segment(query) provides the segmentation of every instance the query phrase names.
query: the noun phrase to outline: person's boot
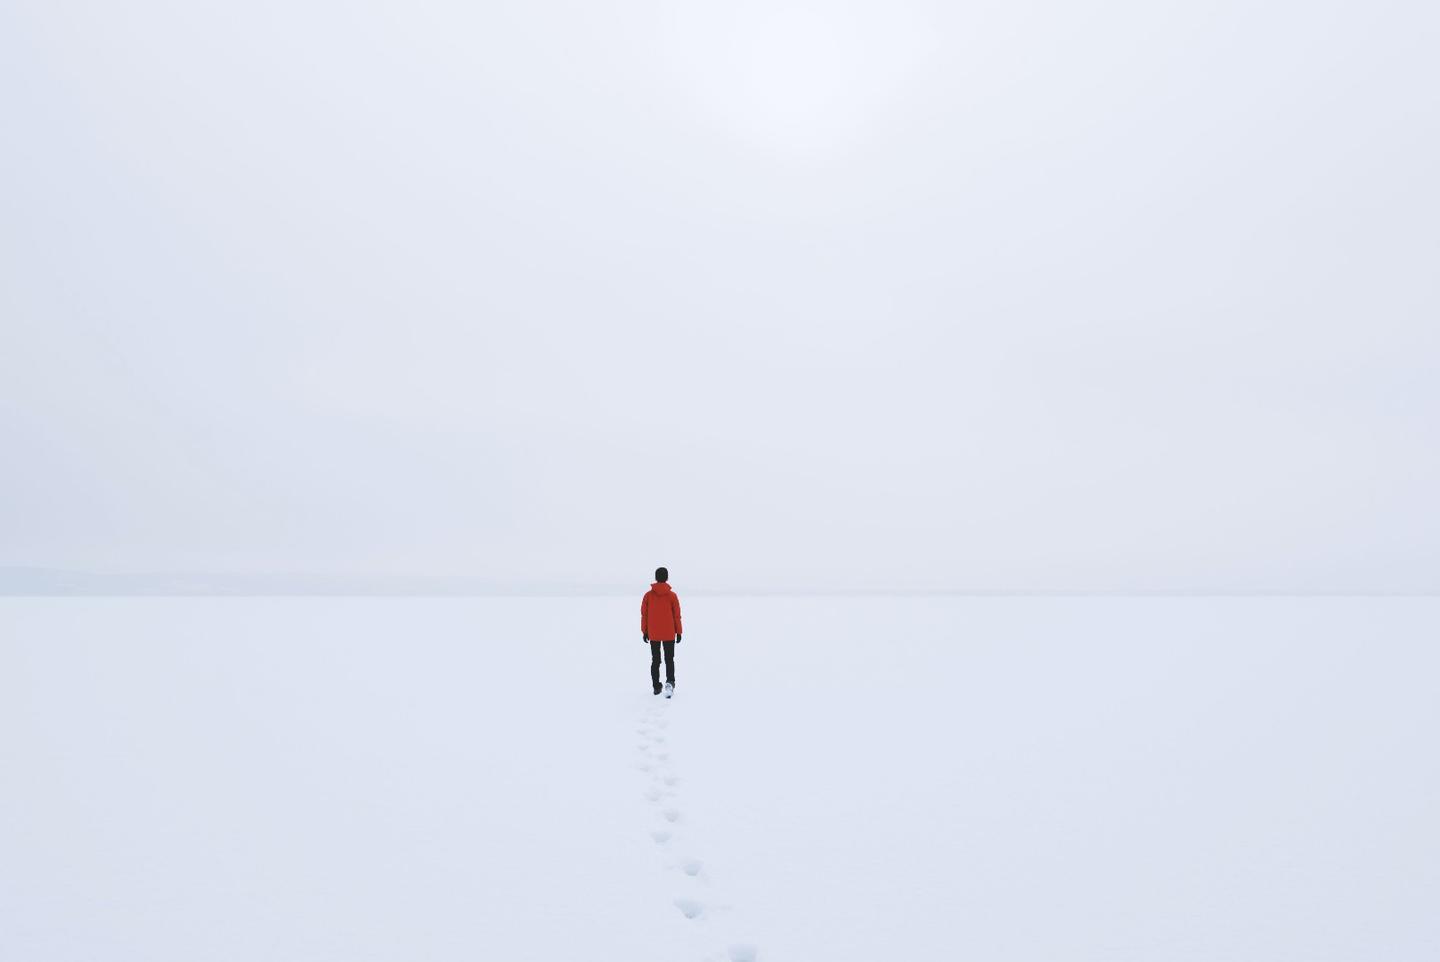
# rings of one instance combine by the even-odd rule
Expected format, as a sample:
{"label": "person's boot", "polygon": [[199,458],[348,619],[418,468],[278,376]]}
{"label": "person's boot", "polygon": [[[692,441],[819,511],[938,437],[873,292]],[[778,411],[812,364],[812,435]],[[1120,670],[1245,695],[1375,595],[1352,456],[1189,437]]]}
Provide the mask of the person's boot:
{"label": "person's boot", "polygon": [[673,696],[673,692],[674,688],[672,684],[667,682],[664,687],[663,691],[666,698],[670,698]]}

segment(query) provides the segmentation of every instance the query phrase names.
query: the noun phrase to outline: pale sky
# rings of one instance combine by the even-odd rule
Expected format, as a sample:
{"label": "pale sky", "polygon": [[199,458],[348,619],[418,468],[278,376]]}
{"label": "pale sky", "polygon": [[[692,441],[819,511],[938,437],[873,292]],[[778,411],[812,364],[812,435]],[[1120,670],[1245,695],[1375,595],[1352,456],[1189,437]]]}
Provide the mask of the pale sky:
{"label": "pale sky", "polygon": [[643,584],[657,563],[681,586],[1440,591],[1440,6],[1426,2],[784,2],[83,2],[8,0],[0,10],[0,564],[102,570],[464,575],[513,583]]}

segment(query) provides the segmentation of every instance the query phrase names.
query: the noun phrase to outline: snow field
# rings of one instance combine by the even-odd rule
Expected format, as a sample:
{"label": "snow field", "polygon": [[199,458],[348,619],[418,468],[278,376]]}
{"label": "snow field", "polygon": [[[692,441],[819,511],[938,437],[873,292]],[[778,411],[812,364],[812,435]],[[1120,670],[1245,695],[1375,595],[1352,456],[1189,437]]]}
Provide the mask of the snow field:
{"label": "snow field", "polygon": [[3,599],[0,615],[0,958],[39,962],[488,959],[737,962],[933,960],[1424,960],[1440,957],[1440,645],[1440,600],[1428,599],[737,598],[685,594],[686,635],[678,649],[676,698],[652,697],[633,599]]}

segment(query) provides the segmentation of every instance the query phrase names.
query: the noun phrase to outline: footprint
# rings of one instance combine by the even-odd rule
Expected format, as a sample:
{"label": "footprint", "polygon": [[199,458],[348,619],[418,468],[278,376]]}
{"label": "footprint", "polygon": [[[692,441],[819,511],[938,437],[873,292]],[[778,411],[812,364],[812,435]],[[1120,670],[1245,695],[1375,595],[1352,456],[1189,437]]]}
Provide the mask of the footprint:
{"label": "footprint", "polygon": [[667,843],[672,836],[672,833],[666,830],[656,830],[649,833],[656,844],[663,845]]}
{"label": "footprint", "polygon": [[681,814],[678,809],[672,808],[667,808],[662,811],[662,816],[668,821],[672,823],[677,822]]}
{"label": "footprint", "polygon": [[746,943],[737,943],[729,946],[727,951],[730,962],[758,962],[758,949],[755,945]]}
{"label": "footprint", "polygon": [[681,860],[680,865],[681,869],[687,876],[694,877],[698,876],[703,867],[702,863],[699,859],[687,857]]}
{"label": "footprint", "polygon": [[666,786],[673,787],[677,785],[680,781],[677,776],[670,775],[663,778],[663,781]]}
{"label": "footprint", "polygon": [[660,789],[655,787],[651,787],[644,792],[644,797],[651,802],[658,802],[662,796],[662,793]]}
{"label": "footprint", "polygon": [[673,903],[685,917],[689,919],[694,919],[700,917],[704,911],[704,907],[700,902],[690,899],[678,899]]}
{"label": "footprint", "polygon": [[644,763],[642,762],[636,766],[638,770],[644,772],[648,772],[652,771],[652,766],[648,763]]}
{"label": "footprint", "polygon": [[660,761],[667,761],[670,757],[668,752],[656,752],[652,754],[654,758]]}

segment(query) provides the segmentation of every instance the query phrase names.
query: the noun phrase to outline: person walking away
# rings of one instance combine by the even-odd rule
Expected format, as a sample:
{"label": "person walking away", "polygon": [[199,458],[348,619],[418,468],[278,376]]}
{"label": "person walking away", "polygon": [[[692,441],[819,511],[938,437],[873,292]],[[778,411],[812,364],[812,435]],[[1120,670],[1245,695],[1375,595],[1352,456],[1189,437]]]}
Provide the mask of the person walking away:
{"label": "person walking away", "polygon": [[664,566],[655,570],[655,581],[642,599],[641,610],[642,639],[651,646],[651,676],[654,695],[662,694],[659,670],[663,652],[667,679],[662,690],[666,698],[672,697],[675,684],[675,668],[674,659],[675,645],[681,641],[682,624],[679,598],[668,583],[668,571]]}

